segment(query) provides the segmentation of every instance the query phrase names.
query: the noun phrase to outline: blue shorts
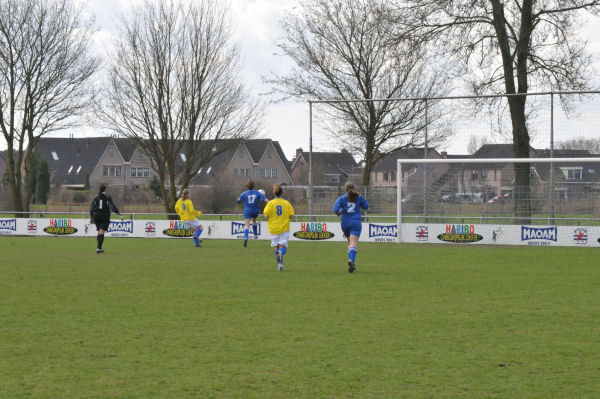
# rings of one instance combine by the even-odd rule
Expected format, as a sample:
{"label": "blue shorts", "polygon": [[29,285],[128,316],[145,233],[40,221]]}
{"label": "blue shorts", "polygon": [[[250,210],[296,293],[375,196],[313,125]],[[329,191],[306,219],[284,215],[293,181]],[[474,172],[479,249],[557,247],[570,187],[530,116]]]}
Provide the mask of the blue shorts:
{"label": "blue shorts", "polygon": [[244,219],[250,219],[258,217],[259,213],[260,213],[259,210],[252,210],[254,209],[246,210],[245,208],[244,213]]}
{"label": "blue shorts", "polygon": [[353,222],[349,223],[345,223],[341,225],[342,229],[343,232],[345,237],[350,237],[350,235],[354,235],[358,237],[360,237],[362,229],[362,223],[360,222]]}

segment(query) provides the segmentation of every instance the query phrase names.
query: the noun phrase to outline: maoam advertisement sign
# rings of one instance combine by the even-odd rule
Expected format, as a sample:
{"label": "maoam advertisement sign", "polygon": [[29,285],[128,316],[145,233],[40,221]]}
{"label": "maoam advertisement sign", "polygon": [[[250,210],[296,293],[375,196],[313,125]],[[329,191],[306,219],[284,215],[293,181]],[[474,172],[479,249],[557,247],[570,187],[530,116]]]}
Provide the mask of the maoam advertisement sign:
{"label": "maoam advertisement sign", "polygon": [[133,236],[134,232],[134,225],[133,221],[113,221],[111,220],[109,225],[108,234],[113,237],[128,237]]}
{"label": "maoam advertisement sign", "polygon": [[17,228],[17,219],[0,219],[0,235],[11,235],[16,234]]}
{"label": "maoam advertisement sign", "polygon": [[293,236],[299,239],[306,240],[326,240],[331,239],[336,235],[327,229],[327,223],[315,222],[308,222],[306,223],[300,223],[300,230],[293,233]]}
{"label": "maoam advertisement sign", "polygon": [[480,241],[484,238],[482,235],[476,233],[475,225],[471,225],[467,224],[463,225],[457,224],[448,224],[445,228],[445,232],[437,236],[438,240],[451,243],[472,243]]}
{"label": "maoam advertisement sign", "polygon": [[[244,237],[245,223],[241,222],[231,222],[231,236],[233,236],[237,239],[243,239]],[[249,229],[249,238],[253,238],[254,237],[254,233],[253,228],[251,222]],[[257,221],[257,235],[261,237],[261,223]]]}
{"label": "maoam advertisement sign", "polygon": [[369,223],[368,227],[369,237],[372,241],[379,242],[395,242],[397,235],[397,224],[373,224]]}
{"label": "maoam advertisement sign", "polygon": [[553,244],[551,243],[557,243],[558,239],[558,230],[556,226],[546,227],[521,226],[521,241],[531,246],[548,246]]}

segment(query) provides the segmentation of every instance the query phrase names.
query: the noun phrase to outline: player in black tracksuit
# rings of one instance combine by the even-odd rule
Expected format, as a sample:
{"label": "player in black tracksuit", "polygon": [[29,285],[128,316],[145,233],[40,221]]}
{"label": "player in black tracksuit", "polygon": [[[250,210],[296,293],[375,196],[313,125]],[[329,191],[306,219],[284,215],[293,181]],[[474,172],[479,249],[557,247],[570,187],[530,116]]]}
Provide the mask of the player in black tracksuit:
{"label": "player in black tracksuit", "polygon": [[[106,187],[103,183],[100,187],[99,194],[92,202],[90,209],[90,215],[92,219],[91,221],[95,224],[98,232],[97,239],[97,248],[96,253],[99,254],[104,252],[102,246],[105,232],[108,230],[110,222],[110,216],[111,210],[120,215],[119,211],[115,205],[110,195],[105,192]],[[123,219],[122,215],[120,219]]]}

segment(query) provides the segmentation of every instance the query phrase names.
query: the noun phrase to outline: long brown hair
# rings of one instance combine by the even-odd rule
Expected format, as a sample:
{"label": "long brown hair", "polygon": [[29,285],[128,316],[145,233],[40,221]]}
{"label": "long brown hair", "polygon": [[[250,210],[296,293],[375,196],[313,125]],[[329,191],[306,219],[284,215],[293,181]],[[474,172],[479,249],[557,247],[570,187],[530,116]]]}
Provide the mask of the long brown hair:
{"label": "long brown hair", "polygon": [[277,183],[273,185],[273,192],[276,197],[280,197],[282,194],[282,187],[278,184]]}
{"label": "long brown hair", "polygon": [[359,196],[359,194],[355,189],[354,184],[350,182],[347,182],[345,185],[345,192],[347,193],[348,197],[349,200],[353,202],[357,200]]}
{"label": "long brown hair", "polygon": [[180,195],[183,200],[185,194],[189,193],[191,191],[187,188],[186,188],[182,190]]}
{"label": "long brown hair", "polygon": [[102,193],[106,191],[106,188],[105,184],[101,184],[99,189],[99,193],[98,197],[100,198],[102,195]]}
{"label": "long brown hair", "polygon": [[251,179],[247,181],[246,187],[249,191],[250,190],[254,189],[255,184],[253,180]]}

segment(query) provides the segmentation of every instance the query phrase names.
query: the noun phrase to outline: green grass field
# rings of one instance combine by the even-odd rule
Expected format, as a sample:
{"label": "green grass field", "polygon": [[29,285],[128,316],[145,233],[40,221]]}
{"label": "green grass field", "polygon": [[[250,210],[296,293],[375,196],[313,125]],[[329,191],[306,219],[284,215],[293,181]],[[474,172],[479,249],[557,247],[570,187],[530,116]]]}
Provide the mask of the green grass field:
{"label": "green grass field", "polygon": [[508,398],[597,398],[600,391],[600,318],[598,250],[591,248],[552,248],[360,244],[356,274],[347,273],[344,243],[292,242],[285,263],[286,270],[278,273],[268,242],[251,242],[245,250],[239,241],[205,241],[202,248],[194,248],[189,240],[105,239],[105,255],[95,255],[95,239],[0,237],[0,398]]}

